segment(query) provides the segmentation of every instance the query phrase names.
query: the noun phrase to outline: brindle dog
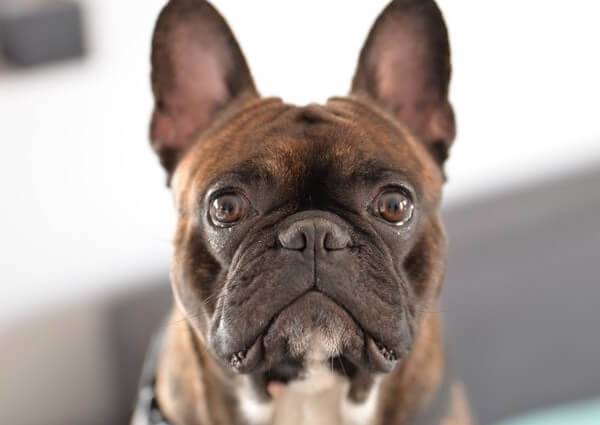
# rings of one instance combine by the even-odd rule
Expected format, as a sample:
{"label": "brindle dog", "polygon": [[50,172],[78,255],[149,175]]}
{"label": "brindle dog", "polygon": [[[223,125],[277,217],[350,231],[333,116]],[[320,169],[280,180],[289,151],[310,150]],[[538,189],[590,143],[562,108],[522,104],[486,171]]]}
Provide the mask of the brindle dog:
{"label": "brindle dog", "polygon": [[[443,280],[446,242],[439,211],[444,176],[443,167],[456,132],[448,94],[451,69],[448,37],[442,14],[433,0],[394,0],[379,16],[361,53],[350,96],[330,99],[325,105],[294,106],[258,94],[243,55],[226,22],[208,2],[201,0],[171,0],[160,15],[153,40],[152,83],[156,103],[151,125],[151,142],[168,174],[178,214],[171,279],[175,305],[163,338],[152,383],[154,413],[167,423],[178,425],[255,424],[381,424],[466,425],[471,423],[461,385],[446,372],[440,320],[435,308]],[[152,422],[143,408],[137,409],[136,423]]]}

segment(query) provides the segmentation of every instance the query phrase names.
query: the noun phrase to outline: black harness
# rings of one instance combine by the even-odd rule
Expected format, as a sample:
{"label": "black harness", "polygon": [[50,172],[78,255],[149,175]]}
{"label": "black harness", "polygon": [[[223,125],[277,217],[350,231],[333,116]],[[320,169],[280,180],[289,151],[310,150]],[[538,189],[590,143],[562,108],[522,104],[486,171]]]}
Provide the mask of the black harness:
{"label": "black harness", "polygon": [[[164,327],[152,340],[142,372],[136,407],[136,420],[135,425],[171,425],[163,416],[157,401],[155,390],[156,378],[156,374],[164,333]],[[409,421],[408,425],[439,425],[447,415],[449,411],[451,400],[451,392],[452,380],[447,367],[445,367],[444,375],[441,383],[432,399],[428,405],[423,411],[419,412]]]}
{"label": "black harness", "polygon": [[136,419],[135,425],[171,425],[163,416],[158,404],[155,391],[156,376],[161,349],[165,330],[163,325],[160,331],[156,334],[151,342],[145,362],[143,367],[141,376],[135,415]]}

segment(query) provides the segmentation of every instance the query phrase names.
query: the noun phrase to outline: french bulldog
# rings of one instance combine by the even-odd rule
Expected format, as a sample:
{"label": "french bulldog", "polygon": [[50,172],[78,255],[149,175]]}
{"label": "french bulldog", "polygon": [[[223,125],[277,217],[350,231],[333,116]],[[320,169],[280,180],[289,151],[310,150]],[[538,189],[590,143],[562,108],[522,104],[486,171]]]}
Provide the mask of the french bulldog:
{"label": "french bulldog", "polygon": [[393,0],[378,17],[362,49],[349,96],[332,98],[324,105],[295,106],[259,95],[242,52],[224,18],[205,0],[171,0],[159,16],[152,44],[152,87],[156,102],[151,121],[151,143],[167,173],[178,215],[171,274],[174,308],[156,350],[144,399],[133,418],[135,424],[162,423],[177,425],[295,425],[306,424],[339,425],[468,425],[471,421],[462,385],[447,372],[440,318],[435,309],[444,276],[446,240],[439,212],[446,160],[455,135],[455,119],[448,95],[451,70],[449,41],[442,14],[433,0]]}

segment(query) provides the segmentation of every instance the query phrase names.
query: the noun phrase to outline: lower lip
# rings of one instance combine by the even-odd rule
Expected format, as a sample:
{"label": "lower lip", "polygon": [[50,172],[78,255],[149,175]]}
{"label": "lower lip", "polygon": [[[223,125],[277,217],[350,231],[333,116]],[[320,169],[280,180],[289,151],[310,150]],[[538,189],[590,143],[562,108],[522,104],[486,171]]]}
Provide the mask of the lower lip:
{"label": "lower lip", "polygon": [[230,366],[237,372],[242,374],[249,373],[254,370],[263,357],[263,337],[259,336],[250,348],[245,351],[231,355],[229,361]]}
{"label": "lower lip", "polygon": [[[241,352],[231,355],[229,362],[231,367],[237,372],[242,374],[253,372],[263,358],[263,336],[257,338],[251,347],[244,352]],[[375,370],[382,373],[389,373],[395,368],[399,361],[395,353],[376,343],[372,337],[366,337],[366,346],[369,360]]]}
{"label": "lower lip", "polygon": [[270,381],[267,385],[267,392],[271,398],[277,398],[285,390],[286,386],[286,384],[282,382],[276,381]]}
{"label": "lower lip", "polygon": [[398,363],[398,359],[395,353],[389,350],[384,347],[377,344],[371,337],[367,337],[367,351],[369,359],[374,368],[379,372],[388,373],[392,371]]}

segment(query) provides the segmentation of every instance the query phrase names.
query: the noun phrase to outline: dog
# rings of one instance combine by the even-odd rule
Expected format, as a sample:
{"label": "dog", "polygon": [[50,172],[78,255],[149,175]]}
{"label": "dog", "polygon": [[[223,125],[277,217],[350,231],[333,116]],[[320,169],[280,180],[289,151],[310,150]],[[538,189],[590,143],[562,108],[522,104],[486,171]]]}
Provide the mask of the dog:
{"label": "dog", "polygon": [[361,52],[349,96],[332,98],[324,105],[295,106],[259,96],[243,54],[224,18],[205,0],[170,0],[158,18],[152,44],[152,83],[155,105],[151,121],[151,143],[166,171],[178,214],[171,274],[174,309],[147,363],[133,424],[189,425],[296,425],[307,424],[336,425],[469,425],[471,420],[464,390],[446,368],[440,317],[434,312],[444,276],[446,240],[439,212],[446,160],[455,135],[455,118],[448,97],[451,69],[449,41],[443,17],[434,0],[393,0],[378,17]]}

